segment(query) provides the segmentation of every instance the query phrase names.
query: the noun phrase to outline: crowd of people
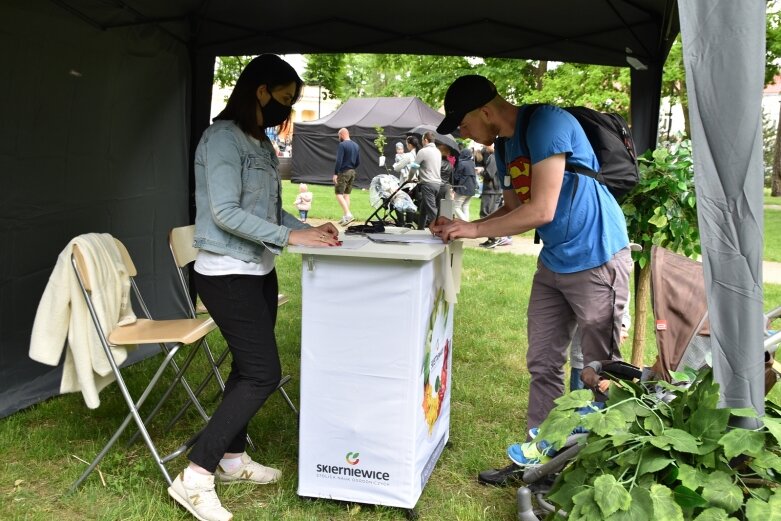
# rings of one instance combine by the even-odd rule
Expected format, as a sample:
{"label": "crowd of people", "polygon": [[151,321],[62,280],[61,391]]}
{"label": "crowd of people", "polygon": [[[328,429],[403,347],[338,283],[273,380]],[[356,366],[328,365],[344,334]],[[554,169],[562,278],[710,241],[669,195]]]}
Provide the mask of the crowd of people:
{"label": "crowd of people", "polygon": [[[519,127],[524,106],[513,106],[498,93],[493,83],[481,76],[467,75],[454,80],[445,96],[445,117],[436,132],[443,135],[459,129],[461,137],[478,143],[480,148],[456,150],[437,142],[435,132],[425,132],[420,143],[414,135],[397,145],[393,169],[403,179],[416,179],[420,191],[421,224],[445,242],[463,238],[486,238],[484,245],[498,245],[501,240],[535,228],[544,242],[531,288],[527,320],[528,349],[526,360],[531,380],[524,432],[534,432],[563,393],[568,348],[576,328],[584,363],[618,357],[631,261],[623,212],[605,186],[593,179],[567,170],[570,163],[598,170],[596,157],[580,126],[567,112],[549,105],[535,111],[524,136]],[[313,195],[303,183],[296,198],[297,218],[282,209],[277,154],[264,129],[286,127],[304,83],[292,67],[278,56],[267,54],[254,58],[242,72],[226,106],[201,138],[195,154],[196,209],[194,246],[199,249],[194,268],[196,289],[226,341],[233,359],[222,399],[188,456],[190,464],[177,475],[167,493],[199,520],[228,521],[233,518],[215,493],[215,481],[269,484],[280,479],[280,471],[255,461],[245,452],[247,425],[279,383],[281,371],[275,336],[278,288],[274,261],[286,245],[318,247],[339,246],[339,229],[330,222],[314,227],[307,223]],[[354,220],[349,201],[361,154],[345,128],[338,130],[339,142],[333,176],[335,196],[344,214],[338,224],[345,226]],[[481,474],[481,481],[500,485],[541,459],[528,435],[527,442],[510,447],[511,465]],[[482,187],[479,219],[470,220],[469,202],[478,193],[478,176]],[[453,198],[455,216],[438,215],[438,204]]]}

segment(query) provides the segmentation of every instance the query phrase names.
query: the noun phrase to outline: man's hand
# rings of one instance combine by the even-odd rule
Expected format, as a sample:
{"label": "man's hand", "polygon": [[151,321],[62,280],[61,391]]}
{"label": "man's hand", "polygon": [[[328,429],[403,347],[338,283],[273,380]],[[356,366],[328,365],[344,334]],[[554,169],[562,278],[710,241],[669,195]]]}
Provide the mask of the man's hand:
{"label": "man's hand", "polygon": [[432,234],[441,238],[443,242],[448,242],[455,239],[464,238],[473,238],[477,237],[477,225],[474,223],[463,221],[459,219],[449,219],[441,216],[430,223],[429,228]]}
{"label": "man's hand", "polygon": [[334,174],[332,177],[332,181],[335,186],[337,183],[337,178],[338,180],[337,174]]}

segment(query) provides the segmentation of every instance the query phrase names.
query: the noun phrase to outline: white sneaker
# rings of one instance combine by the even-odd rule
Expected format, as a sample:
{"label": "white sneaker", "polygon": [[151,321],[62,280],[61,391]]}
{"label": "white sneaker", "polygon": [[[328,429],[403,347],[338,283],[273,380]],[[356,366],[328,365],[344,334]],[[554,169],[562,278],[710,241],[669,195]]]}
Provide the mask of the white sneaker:
{"label": "white sneaker", "polygon": [[216,494],[214,486],[214,476],[208,475],[197,475],[195,486],[189,487],[184,485],[184,471],[179,473],[168,490],[169,495],[178,503],[186,509],[197,519],[201,521],[230,521],[234,518],[231,513],[222,506],[220,501]]}
{"label": "white sneaker", "polygon": [[340,226],[345,226],[354,221],[354,217],[351,215],[345,215],[347,216],[343,216],[339,222]]}
{"label": "white sneaker", "polygon": [[281,476],[281,472],[276,469],[264,466],[252,460],[250,456],[244,452],[240,457],[242,463],[237,469],[232,472],[228,473],[218,465],[215,474],[215,479],[222,483],[248,482],[258,484],[267,484],[277,482]]}

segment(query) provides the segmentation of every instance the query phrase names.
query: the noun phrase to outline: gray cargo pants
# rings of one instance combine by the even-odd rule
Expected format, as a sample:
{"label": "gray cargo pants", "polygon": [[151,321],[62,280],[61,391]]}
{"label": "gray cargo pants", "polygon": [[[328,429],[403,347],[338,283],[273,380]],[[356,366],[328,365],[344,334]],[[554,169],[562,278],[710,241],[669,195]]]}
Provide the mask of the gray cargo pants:
{"label": "gray cargo pants", "polygon": [[552,272],[539,261],[533,281],[527,316],[528,343],[527,366],[531,378],[528,402],[527,423],[529,428],[538,426],[543,422],[554,405],[554,400],[564,393],[564,368],[567,358],[568,349],[576,323],[582,332],[582,348],[584,365],[596,360],[620,358],[619,339],[622,315],[628,299],[629,275],[633,266],[629,249],[624,247],[603,265],[581,272],[562,274]]}

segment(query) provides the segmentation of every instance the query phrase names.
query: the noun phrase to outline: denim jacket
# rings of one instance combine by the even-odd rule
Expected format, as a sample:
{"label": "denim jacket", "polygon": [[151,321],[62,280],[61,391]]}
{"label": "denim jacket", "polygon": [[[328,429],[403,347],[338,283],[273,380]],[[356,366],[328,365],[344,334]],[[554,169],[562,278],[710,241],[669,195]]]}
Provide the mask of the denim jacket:
{"label": "denim jacket", "polygon": [[277,255],[288,242],[291,229],[301,229],[309,227],[282,209],[281,192],[281,182],[278,170],[279,162],[271,144],[267,140],[257,144],[232,121],[218,120],[204,131],[195,154],[196,211],[194,246],[214,253],[226,255],[248,262],[260,262],[264,247]]}

